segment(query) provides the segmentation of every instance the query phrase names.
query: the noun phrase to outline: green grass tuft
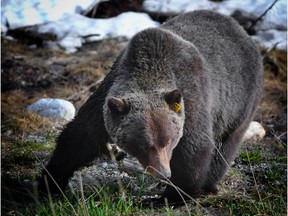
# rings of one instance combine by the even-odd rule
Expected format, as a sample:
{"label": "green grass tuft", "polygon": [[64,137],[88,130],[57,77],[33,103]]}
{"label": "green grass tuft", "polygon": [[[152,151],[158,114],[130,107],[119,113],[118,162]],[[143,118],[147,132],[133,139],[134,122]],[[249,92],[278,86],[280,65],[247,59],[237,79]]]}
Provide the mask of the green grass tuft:
{"label": "green grass tuft", "polygon": [[257,149],[249,150],[245,149],[240,151],[240,152],[239,156],[242,161],[243,162],[247,164],[258,164],[264,161],[266,159],[261,156],[261,152],[260,148],[255,148]]}

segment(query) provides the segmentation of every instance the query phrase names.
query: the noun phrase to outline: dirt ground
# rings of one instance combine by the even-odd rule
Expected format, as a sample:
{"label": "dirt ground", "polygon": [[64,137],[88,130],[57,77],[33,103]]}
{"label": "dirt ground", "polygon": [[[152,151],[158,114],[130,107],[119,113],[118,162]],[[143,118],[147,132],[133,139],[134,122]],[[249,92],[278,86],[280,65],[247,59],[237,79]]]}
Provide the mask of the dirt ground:
{"label": "dirt ground", "polygon": [[[41,98],[60,98],[70,100],[78,109],[93,92],[97,87],[97,81],[103,78],[107,73],[117,55],[126,42],[125,39],[112,39],[86,44],[77,52],[72,54],[67,54],[62,50],[54,50],[43,48],[30,47],[24,44],[2,38],[1,60],[1,89],[2,93],[1,102],[1,158],[2,162],[1,173],[2,213],[20,212],[23,208],[22,189],[27,182],[35,181],[40,172],[40,162],[48,157],[50,152],[53,147],[54,139],[61,129],[61,125],[27,112],[25,108],[32,103]],[[258,194],[264,193],[267,188],[273,184],[280,188],[285,200],[283,215],[286,211],[286,187],[287,129],[287,53],[274,50],[269,51],[262,50],[263,60],[265,68],[265,82],[263,99],[254,119],[264,126],[266,133],[264,140],[245,143],[242,149],[242,156],[237,157],[235,164],[232,169],[244,175],[248,178],[247,182],[237,182],[231,173],[226,179],[224,185],[230,187],[236,197],[243,186],[247,194],[254,194],[253,183],[256,178],[259,187]],[[261,161],[255,165],[251,174],[251,165],[245,161],[245,151],[257,152],[258,148]],[[271,181],[261,175],[261,171],[266,169],[275,171],[275,165],[279,173],[280,177]],[[220,200],[217,204],[201,200],[202,205],[213,212],[218,212]],[[275,203],[278,202],[276,196],[278,192],[272,189],[271,197],[275,196]],[[230,193],[223,189],[222,194]],[[39,148],[38,143],[44,144]]]}

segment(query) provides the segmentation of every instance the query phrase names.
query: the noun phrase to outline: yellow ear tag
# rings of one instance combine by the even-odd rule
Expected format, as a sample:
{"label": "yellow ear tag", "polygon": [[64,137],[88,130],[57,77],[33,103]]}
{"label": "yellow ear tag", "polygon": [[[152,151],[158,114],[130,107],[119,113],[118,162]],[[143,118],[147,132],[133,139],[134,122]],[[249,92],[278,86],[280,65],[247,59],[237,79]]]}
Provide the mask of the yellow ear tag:
{"label": "yellow ear tag", "polygon": [[175,112],[178,113],[181,109],[182,107],[179,103],[175,102],[174,105]]}

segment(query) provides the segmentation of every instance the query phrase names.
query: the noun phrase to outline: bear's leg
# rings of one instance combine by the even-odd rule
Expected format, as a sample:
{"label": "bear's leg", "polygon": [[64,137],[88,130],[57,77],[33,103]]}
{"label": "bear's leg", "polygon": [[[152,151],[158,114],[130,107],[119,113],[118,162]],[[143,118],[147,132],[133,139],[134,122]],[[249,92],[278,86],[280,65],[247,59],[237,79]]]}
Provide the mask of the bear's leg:
{"label": "bear's leg", "polygon": [[[169,203],[182,202],[191,199],[190,197],[194,198],[199,196],[202,192],[201,190],[202,186],[205,182],[210,162],[213,149],[212,141],[206,134],[204,136],[197,140],[199,145],[195,145],[196,140],[192,141],[190,137],[183,136],[177,147],[174,149],[170,165],[172,174],[170,181],[174,184],[172,186],[167,184],[167,187],[162,198],[166,197]],[[178,190],[177,190],[178,187],[190,196],[186,196]],[[199,138],[199,134],[196,136]]]}
{"label": "bear's leg", "polygon": [[209,168],[208,177],[203,188],[204,193],[210,193],[214,194],[217,193],[217,183],[224,177],[235,158],[237,154],[238,150],[240,146],[241,140],[248,126],[248,122],[245,122],[239,127],[235,130],[229,133],[228,132],[223,135],[221,139],[216,141],[217,143],[215,147],[213,159],[212,158],[210,166]]}
{"label": "bear's leg", "polygon": [[117,71],[118,63],[125,51],[122,51],[116,60],[111,70],[107,75],[97,90],[85,103],[80,109],[74,120],[67,125],[57,140],[57,146],[49,163],[42,173],[38,187],[39,191],[47,194],[47,186],[46,179],[51,193],[60,193],[59,188],[63,191],[68,183],[68,179],[72,176],[74,171],[102,154],[108,154],[107,144],[109,137],[104,124],[103,111],[103,105],[110,89],[113,84],[118,72]]}
{"label": "bear's leg", "polygon": [[47,185],[48,183],[50,193],[60,193],[60,190],[64,191],[65,187],[67,186],[68,180],[73,174],[73,172],[85,164],[90,162],[98,156],[104,153],[108,153],[106,145],[108,141],[109,137],[104,125],[103,114],[103,105],[105,97],[101,96],[101,91],[98,91],[88,99],[86,103],[82,106],[74,120],[67,124],[66,128],[62,132],[58,138],[56,148],[49,163],[43,171],[40,179],[38,188],[40,192],[47,194]]}

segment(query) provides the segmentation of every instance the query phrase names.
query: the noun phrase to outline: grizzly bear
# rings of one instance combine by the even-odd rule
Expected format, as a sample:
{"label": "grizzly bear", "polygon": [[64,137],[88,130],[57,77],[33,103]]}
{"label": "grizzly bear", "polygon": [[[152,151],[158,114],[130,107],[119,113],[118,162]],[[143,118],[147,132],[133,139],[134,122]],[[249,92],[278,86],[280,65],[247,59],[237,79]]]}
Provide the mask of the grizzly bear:
{"label": "grizzly bear", "polygon": [[[237,22],[231,18],[210,11],[200,10],[180,15],[168,21],[157,28],[146,29],[135,35],[121,52],[117,58],[112,68],[96,91],[80,109],[77,115],[64,129],[57,140],[57,146],[49,163],[44,170],[39,185],[39,189],[45,192],[47,182],[51,193],[58,193],[60,187],[63,191],[74,171],[102,154],[109,154],[107,144],[110,140],[126,152],[138,159],[145,169],[157,178],[170,178],[171,182],[191,197],[217,192],[217,183],[223,178],[234,159],[241,142],[242,137],[252,118],[261,98],[263,75],[261,56],[251,39]],[[170,202],[180,201],[181,197],[172,185],[167,187],[163,195]]]}

